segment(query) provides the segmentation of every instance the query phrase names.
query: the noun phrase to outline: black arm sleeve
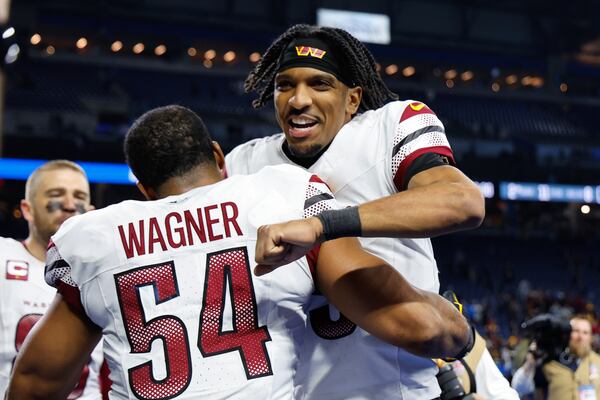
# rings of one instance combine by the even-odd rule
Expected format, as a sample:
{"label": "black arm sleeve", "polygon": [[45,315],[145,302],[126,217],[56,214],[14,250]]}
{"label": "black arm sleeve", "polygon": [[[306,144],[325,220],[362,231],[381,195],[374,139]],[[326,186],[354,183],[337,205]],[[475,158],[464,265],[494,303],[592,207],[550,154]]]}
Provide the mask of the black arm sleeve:
{"label": "black arm sleeve", "polygon": [[418,174],[418,173],[437,166],[448,165],[450,164],[449,160],[444,156],[434,153],[425,153],[416,158],[412,163],[408,169],[405,177],[403,181],[405,186],[401,190],[406,190],[408,184],[414,175]]}

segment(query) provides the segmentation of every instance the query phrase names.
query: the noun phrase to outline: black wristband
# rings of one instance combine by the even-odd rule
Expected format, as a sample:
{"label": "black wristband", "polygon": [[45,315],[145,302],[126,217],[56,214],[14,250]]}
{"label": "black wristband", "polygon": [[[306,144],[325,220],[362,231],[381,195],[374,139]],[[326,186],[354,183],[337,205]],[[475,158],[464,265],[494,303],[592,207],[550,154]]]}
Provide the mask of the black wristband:
{"label": "black wristband", "polygon": [[466,345],[454,358],[458,360],[464,358],[473,348],[475,344],[476,336],[475,329],[471,324],[469,331],[469,337],[468,341]]}
{"label": "black wristband", "polygon": [[322,223],[323,227],[323,236],[326,240],[330,240],[345,237],[356,237],[361,236],[362,232],[361,224],[358,210],[358,206],[337,210],[327,210],[316,216],[318,217]]}

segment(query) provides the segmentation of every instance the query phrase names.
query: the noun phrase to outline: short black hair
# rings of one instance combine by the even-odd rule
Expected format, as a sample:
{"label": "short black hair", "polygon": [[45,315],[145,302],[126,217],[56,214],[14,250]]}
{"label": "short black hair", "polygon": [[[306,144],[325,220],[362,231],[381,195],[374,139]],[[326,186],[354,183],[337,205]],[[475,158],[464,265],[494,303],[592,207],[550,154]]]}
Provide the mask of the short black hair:
{"label": "short black hair", "polygon": [[177,105],[169,105],[150,110],[138,118],[128,130],[124,143],[124,149],[126,160],[136,178],[143,184],[152,188],[157,188],[169,178],[184,175],[195,167],[204,164],[216,162],[213,152],[212,141],[207,129],[201,118],[190,109]]}
{"label": "short black hair", "polygon": [[391,100],[397,100],[398,96],[389,89],[382,80],[377,70],[374,57],[365,45],[346,31],[338,28],[313,26],[304,24],[299,24],[291,27],[274,41],[264,54],[259,62],[247,77],[244,88],[246,92],[256,91],[259,97],[252,102],[253,108],[260,108],[273,98],[275,76],[277,72],[280,56],[292,40],[299,38],[318,37],[337,49],[341,57],[341,64],[348,68],[347,74],[351,81],[363,88],[363,94],[361,104],[359,108],[360,112],[381,107]]}

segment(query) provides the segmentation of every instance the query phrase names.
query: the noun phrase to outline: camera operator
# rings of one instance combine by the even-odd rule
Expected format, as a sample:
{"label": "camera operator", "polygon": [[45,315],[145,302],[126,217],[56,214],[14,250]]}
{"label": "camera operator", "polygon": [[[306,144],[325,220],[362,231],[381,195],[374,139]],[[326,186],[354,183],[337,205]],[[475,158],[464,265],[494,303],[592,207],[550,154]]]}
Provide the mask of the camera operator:
{"label": "camera operator", "polygon": [[591,350],[592,336],[592,325],[589,319],[578,316],[571,318],[570,324],[545,313],[524,323],[525,330],[529,331],[533,340],[527,360],[524,365],[517,370],[513,379],[512,385],[522,396],[535,391],[535,399],[562,400],[600,400],[600,355]]}

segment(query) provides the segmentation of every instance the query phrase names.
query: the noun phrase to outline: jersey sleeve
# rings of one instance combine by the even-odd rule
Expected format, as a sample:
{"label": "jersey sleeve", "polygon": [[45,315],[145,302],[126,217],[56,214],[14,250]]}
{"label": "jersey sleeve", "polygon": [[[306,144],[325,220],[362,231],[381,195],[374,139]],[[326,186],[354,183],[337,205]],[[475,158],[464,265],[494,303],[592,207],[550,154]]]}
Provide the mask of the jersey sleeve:
{"label": "jersey sleeve", "polygon": [[55,287],[72,309],[82,315],[86,315],[81,301],[79,288],[71,276],[71,265],[61,256],[58,248],[55,243],[51,240],[48,247],[46,255],[45,280],[50,285]]}
{"label": "jersey sleeve", "polygon": [[343,208],[336,200],[332,192],[325,182],[324,182],[316,175],[311,175],[306,189],[303,216],[305,218],[309,218],[317,215],[326,210],[333,210]]}
{"label": "jersey sleeve", "polygon": [[477,393],[483,395],[485,398],[503,400],[519,400],[519,395],[510,385],[508,381],[499,370],[487,349],[485,349],[480,360],[475,372],[475,381],[477,385]]}
{"label": "jersey sleeve", "polygon": [[[414,101],[407,101],[398,113],[391,113],[389,118],[393,118],[392,125],[385,128],[393,131],[390,171],[397,191],[404,190],[410,177],[408,173],[415,174],[414,167],[411,171],[411,166],[420,156],[430,153],[440,155],[448,164],[455,165],[454,157],[449,143],[446,136],[443,124],[431,109],[423,103]],[[425,167],[431,163],[424,163]]]}
{"label": "jersey sleeve", "polygon": [[[317,215],[326,210],[333,210],[343,208],[336,200],[332,192],[326,183],[321,180],[317,175],[312,175],[309,179],[306,191],[305,198],[303,216],[305,218],[309,218]],[[317,245],[311,249],[306,256],[307,261],[316,287],[316,266],[320,249],[320,245]]]}

